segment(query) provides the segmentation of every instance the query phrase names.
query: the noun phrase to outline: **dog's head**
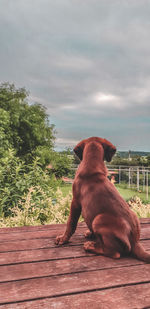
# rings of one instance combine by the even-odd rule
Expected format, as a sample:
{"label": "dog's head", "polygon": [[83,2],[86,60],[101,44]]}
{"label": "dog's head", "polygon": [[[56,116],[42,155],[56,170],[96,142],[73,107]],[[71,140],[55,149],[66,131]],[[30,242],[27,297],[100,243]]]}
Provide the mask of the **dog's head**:
{"label": "dog's head", "polygon": [[116,151],[116,147],[111,143],[107,140],[102,138],[96,137],[90,137],[90,138],[82,140],[80,143],[78,143],[74,149],[74,151],[77,156],[81,161],[83,157],[83,151],[86,144],[93,141],[99,143],[103,146],[104,152],[104,160],[107,160],[105,161],[110,162],[112,158]]}

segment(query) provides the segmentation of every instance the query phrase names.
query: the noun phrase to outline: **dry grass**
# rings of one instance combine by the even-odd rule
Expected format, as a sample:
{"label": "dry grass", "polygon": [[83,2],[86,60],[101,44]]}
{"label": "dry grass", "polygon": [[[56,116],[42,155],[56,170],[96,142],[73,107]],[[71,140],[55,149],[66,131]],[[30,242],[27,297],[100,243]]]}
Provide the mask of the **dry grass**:
{"label": "dry grass", "polygon": [[139,218],[149,218],[150,216],[150,204],[146,204],[146,205],[142,203],[141,199],[139,197],[135,197],[131,199],[128,203],[132,210],[136,213]]}
{"label": "dry grass", "polygon": [[12,215],[11,217],[3,218],[5,217],[0,218],[0,227],[11,227],[29,225],[33,225],[59,223],[65,223],[67,220],[69,214],[70,206],[72,198],[71,194],[68,194],[65,198],[63,195],[60,189],[58,189],[56,193],[56,197],[55,201],[51,198],[46,196],[46,194],[39,188],[41,198],[40,199],[37,206],[36,202],[33,200],[33,195],[37,192],[37,188],[31,187],[28,192],[24,199],[24,201],[19,203],[19,206],[14,207],[12,211]]}
{"label": "dry grass", "polygon": [[[54,200],[51,198],[46,196],[46,194],[42,191],[40,187],[31,187],[26,195],[23,200],[17,206],[13,208],[12,212],[12,216],[6,218],[1,216],[0,221],[0,227],[9,227],[34,225],[47,224],[51,224],[66,223],[69,215],[70,207],[72,196],[71,192],[64,197],[62,192],[59,188],[56,193],[56,199]],[[133,197],[128,203],[132,210],[136,213],[139,218],[145,218],[150,217],[150,204],[144,205],[139,197]],[[41,194],[38,202],[34,198],[37,193]]]}

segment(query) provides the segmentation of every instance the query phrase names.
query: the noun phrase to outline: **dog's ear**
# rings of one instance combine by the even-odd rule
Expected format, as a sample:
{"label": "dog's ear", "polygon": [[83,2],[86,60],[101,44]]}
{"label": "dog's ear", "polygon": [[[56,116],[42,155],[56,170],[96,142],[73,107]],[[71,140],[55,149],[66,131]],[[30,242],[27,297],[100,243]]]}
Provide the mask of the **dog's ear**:
{"label": "dog's ear", "polygon": [[111,143],[107,140],[105,139],[103,139],[103,142],[102,142],[104,150],[104,159],[108,162],[109,162],[113,159],[112,158],[116,151],[116,147]]}
{"label": "dog's ear", "polygon": [[79,143],[78,143],[74,149],[74,151],[77,156],[80,160],[81,161],[83,157],[83,151],[86,143],[90,142],[91,141],[95,141],[101,143],[104,149],[104,160],[108,161],[109,162],[110,162],[112,158],[116,151],[116,147],[111,143],[107,140],[102,138],[96,137],[93,137],[83,140]]}
{"label": "dog's ear", "polygon": [[82,141],[76,145],[76,148],[75,146],[74,151],[77,156],[80,160],[81,161],[83,157],[83,152],[85,144],[85,140]]}

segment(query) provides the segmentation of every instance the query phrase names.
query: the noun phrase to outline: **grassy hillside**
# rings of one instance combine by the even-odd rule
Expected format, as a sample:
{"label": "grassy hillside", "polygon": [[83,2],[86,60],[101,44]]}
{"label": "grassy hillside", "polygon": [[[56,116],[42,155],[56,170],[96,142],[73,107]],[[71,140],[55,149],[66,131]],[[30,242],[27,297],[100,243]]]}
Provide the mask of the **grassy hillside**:
{"label": "grassy hillside", "polygon": [[[136,196],[137,196],[145,203],[150,203],[150,193],[149,194],[149,198],[147,201],[146,198],[146,193],[144,192],[138,192],[138,191],[133,189],[125,188],[124,185],[116,185],[116,187],[123,198],[128,201],[130,199]],[[66,185],[63,185],[59,188],[62,190],[63,196],[65,196],[70,192],[72,192],[72,185],[68,184],[64,184]]]}

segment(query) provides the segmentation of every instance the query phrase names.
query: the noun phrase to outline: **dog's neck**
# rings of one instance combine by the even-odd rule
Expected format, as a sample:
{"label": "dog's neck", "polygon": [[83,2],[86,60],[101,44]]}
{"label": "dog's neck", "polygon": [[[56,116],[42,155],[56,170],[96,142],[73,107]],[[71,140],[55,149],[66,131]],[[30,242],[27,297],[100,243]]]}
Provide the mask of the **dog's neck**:
{"label": "dog's neck", "polygon": [[106,176],[107,174],[107,169],[104,163],[104,151],[102,145],[96,142],[89,142],[85,147],[83,153],[83,159],[81,163],[81,166],[80,175],[84,176],[89,176],[97,174],[100,174]]}

